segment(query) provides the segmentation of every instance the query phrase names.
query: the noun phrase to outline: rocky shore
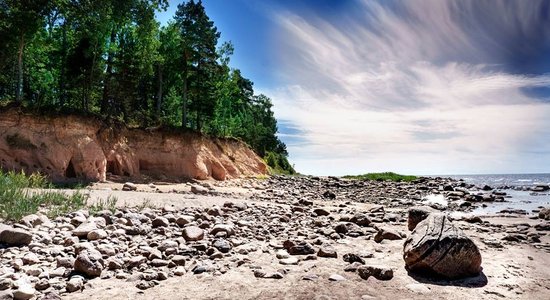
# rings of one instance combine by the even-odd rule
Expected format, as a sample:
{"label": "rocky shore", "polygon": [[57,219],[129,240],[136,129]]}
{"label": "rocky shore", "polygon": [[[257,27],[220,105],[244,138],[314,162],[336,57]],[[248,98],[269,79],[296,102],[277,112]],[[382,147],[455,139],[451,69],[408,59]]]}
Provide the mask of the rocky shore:
{"label": "rocky shore", "polygon": [[[506,192],[488,187],[475,187],[464,182],[443,178],[422,178],[411,182],[364,181],[327,177],[273,177],[266,179],[244,179],[221,182],[201,182],[175,187],[157,184],[127,184],[120,192],[132,200],[146,195],[152,201],[150,207],[132,207],[121,198],[115,211],[106,210],[93,214],[83,209],[52,220],[41,214],[27,216],[20,223],[1,225],[0,230],[0,299],[128,299],[273,299],[409,299],[415,297],[434,299],[498,299],[509,298],[542,299],[550,293],[550,220],[550,210],[543,208],[531,215],[511,210],[491,218],[469,215],[474,208],[496,201],[506,201]],[[161,195],[174,197],[175,201],[162,201]],[[111,187],[121,190],[124,185],[112,183]],[[106,188],[97,184],[90,193]]]}

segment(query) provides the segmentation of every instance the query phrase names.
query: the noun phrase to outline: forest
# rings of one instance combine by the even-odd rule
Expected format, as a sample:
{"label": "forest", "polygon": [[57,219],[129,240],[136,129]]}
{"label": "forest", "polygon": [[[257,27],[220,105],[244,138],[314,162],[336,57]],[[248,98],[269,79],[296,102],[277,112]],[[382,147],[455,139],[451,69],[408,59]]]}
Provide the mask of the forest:
{"label": "forest", "polygon": [[35,110],[85,114],[122,122],[130,127],[160,126],[200,132],[209,136],[238,138],[251,146],[276,173],[296,173],[288,162],[286,146],[277,136],[277,123],[272,110],[273,103],[268,96],[254,93],[253,82],[245,77],[240,70],[229,66],[234,47],[229,41],[220,42],[220,32],[207,14],[201,1],[189,1],[179,4],[174,18],[163,27],[154,15],[168,6],[168,0],[0,0],[0,105],[18,105]]}

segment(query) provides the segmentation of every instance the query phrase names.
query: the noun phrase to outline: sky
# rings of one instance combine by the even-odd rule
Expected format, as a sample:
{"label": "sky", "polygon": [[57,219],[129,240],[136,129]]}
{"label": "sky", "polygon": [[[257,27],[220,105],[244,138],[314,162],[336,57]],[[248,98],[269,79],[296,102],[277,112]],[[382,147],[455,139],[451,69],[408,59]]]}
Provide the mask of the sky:
{"label": "sky", "polygon": [[[413,1],[389,0],[305,0],[301,1],[283,0],[203,0],[206,11],[221,33],[221,40],[234,43],[235,51],[231,64],[254,82],[255,91],[269,96],[273,101],[281,140],[286,143],[290,161],[300,173],[317,175],[341,175],[388,171],[421,175],[520,173],[550,173],[550,0],[417,0]],[[170,8],[158,16],[163,24],[172,17],[179,1],[170,1]]]}

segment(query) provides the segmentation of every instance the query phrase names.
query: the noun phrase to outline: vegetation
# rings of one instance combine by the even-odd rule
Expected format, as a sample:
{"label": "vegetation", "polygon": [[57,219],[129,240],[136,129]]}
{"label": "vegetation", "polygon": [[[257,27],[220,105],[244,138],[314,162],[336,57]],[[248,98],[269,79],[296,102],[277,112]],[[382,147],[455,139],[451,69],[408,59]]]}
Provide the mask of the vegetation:
{"label": "vegetation", "polygon": [[55,191],[43,190],[45,191],[33,191],[34,188],[50,188],[45,176],[38,174],[33,174],[27,177],[24,173],[10,172],[2,172],[0,169],[0,216],[2,219],[16,221],[27,215],[35,213],[41,209],[46,210],[49,217],[54,217],[65,214],[71,211],[77,210],[85,206],[87,201],[87,196],[77,191],[69,195]]}
{"label": "vegetation", "polygon": [[[90,114],[121,121],[130,126],[165,126],[197,131],[219,137],[236,137],[246,142],[263,158],[274,152],[278,158],[269,162],[287,160],[286,146],[277,138],[277,124],[272,111],[272,102],[267,96],[255,94],[252,81],[244,77],[239,70],[228,66],[235,47],[229,42],[220,42],[220,33],[206,13],[201,1],[190,0],[179,5],[173,20],[161,27],[154,14],[168,6],[168,0],[0,0],[0,104],[12,103],[39,110]],[[275,170],[293,173],[286,162],[270,166]],[[16,147],[33,147],[19,140],[12,139],[11,144]]]}
{"label": "vegetation", "polygon": [[342,176],[347,179],[364,180],[389,181],[403,181],[407,182],[412,181],[417,179],[417,177],[416,176],[408,175],[402,175],[391,172],[385,172],[381,173],[369,173],[361,175],[352,175]]}
{"label": "vegetation", "polygon": [[113,213],[116,211],[116,205],[118,201],[117,197],[111,196],[111,195],[106,198],[108,199],[100,199],[95,203],[89,206],[89,210],[92,215],[94,215],[101,211],[106,210],[112,211],[110,212]]}
{"label": "vegetation", "polygon": [[289,163],[285,156],[275,152],[267,152],[267,153],[264,159],[268,165],[270,174],[276,174],[295,175],[296,173],[293,167]]}

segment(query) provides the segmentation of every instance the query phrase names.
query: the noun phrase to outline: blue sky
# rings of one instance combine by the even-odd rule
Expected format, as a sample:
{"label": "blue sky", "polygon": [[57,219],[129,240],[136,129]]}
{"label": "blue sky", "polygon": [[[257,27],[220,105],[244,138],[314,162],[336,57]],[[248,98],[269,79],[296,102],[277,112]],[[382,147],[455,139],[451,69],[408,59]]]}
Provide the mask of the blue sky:
{"label": "blue sky", "polygon": [[[505,0],[427,0],[407,1],[391,0],[305,1],[203,0],[206,10],[222,34],[222,40],[231,40],[236,47],[231,66],[238,68],[255,83],[255,91],[272,97],[282,140],[287,144],[291,161],[301,173],[322,175],[338,175],[380,171],[392,171],[414,174],[466,174],[550,172],[550,0],[509,1]],[[170,1],[169,11],[159,14],[162,23],[171,18],[179,1]]]}

